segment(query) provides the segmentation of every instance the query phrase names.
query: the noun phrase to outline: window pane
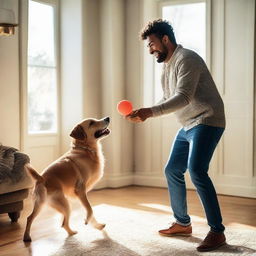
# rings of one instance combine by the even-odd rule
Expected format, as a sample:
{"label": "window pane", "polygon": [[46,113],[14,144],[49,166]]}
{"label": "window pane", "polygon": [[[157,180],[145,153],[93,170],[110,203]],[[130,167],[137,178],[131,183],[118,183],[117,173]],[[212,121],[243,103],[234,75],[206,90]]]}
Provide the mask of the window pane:
{"label": "window pane", "polygon": [[[204,1],[199,3],[192,3],[167,5],[162,7],[162,15],[164,20],[168,20],[173,27],[177,43],[182,45],[183,47],[196,51],[205,61],[206,55],[206,5]],[[155,84],[154,88],[155,102],[157,102],[161,99],[163,94],[161,84],[161,79],[162,65],[159,65],[155,60]]]}
{"label": "window pane", "polygon": [[154,62],[155,72],[154,87],[155,103],[159,102],[162,99],[163,95],[163,91],[161,81],[161,77],[163,66],[163,64],[162,63],[158,63],[155,59]]}
{"label": "window pane", "polygon": [[28,42],[29,49],[28,54],[28,64],[55,66],[54,45],[54,10],[52,6],[32,1],[29,1],[29,19]]}
{"label": "window pane", "polygon": [[29,105],[28,118],[29,122],[28,124],[30,132],[39,132],[41,131],[56,132],[57,128],[57,124],[56,122],[57,118],[56,113],[57,105],[55,85],[56,83],[55,69],[51,68],[28,67],[28,92],[29,90],[28,99]]}
{"label": "window pane", "polygon": [[29,1],[29,27],[28,31],[29,35],[28,46],[28,129],[29,133],[53,132],[57,132],[57,89],[56,72],[54,30],[54,10],[52,6],[33,1]]}
{"label": "window pane", "polygon": [[205,7],[206,9],[205,3],[196,3],[177,5],[163,6],[163,19],[170,21],[174,29],[175,34],[177,42],[185,47],[196,51],[204,60],[206,55],[206,26]]}

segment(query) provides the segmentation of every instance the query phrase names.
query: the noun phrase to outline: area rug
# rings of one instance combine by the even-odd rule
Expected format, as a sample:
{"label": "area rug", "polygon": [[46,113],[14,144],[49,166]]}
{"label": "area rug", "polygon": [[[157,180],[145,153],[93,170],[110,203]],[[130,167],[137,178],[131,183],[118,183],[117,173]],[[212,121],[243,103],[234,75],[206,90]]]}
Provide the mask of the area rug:
{"label": "area rug", "polygon": [[[106,223],[106,227],[104,231],[99,231],[83,224],[84,213],[80,211],[73,212],[71,224],[72,228],[78,231],[78,234],[71,237],[67,237],[64,231],[62,236],[44,238],[40,239],[40,246],[37,246],[37,240],[32,244],[32,248],[33,255],[42,256],[40,255],[63,256],[140,256],[189,256],[195,255],[216,256],[223,255],[227,256],[232,255],[256,255],[256,231],[252,229],[245,229],[230,227],[226,229],[227,244],[213,252],[200,253],[196,251],[196,246],[204,238],[208,231],[208,227],[205,222],[205,219],[196,216],[192,216],[193,226],[193,236],[189,237],[163,237],[158,235],[157,229],[166,227],[168,219],[167,214],[160,214],[139,210],[102,204],[94,207],[95,215],[99,222]],[[48,247],[42,248],[43,239],[45,239],[45,243]]]}

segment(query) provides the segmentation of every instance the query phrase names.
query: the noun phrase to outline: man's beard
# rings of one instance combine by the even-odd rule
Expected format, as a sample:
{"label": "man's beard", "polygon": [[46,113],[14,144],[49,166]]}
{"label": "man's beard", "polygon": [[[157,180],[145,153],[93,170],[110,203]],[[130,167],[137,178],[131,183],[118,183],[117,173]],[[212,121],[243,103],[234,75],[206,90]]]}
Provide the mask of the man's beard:
{"label": "man's beard", "polygon": [[162,52],[158,51],[155,52],[158,52],[158,56],[155,58],[157,58],[157,62],[160,63],[162,63],[167,58],[168,52],[167,48],[163,45],[163,51]]}

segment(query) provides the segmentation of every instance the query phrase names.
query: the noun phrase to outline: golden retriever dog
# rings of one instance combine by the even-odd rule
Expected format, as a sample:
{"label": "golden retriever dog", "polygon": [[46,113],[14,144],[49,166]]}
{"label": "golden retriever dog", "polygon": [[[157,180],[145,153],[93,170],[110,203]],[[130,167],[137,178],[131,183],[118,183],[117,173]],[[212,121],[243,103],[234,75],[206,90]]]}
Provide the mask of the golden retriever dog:
{"label": "golden retriever dog", "polygon": [[31,165],[27,165],[27,169],[30,174],[36,181],[34,192],[34,207],[32,213],[27,219],[27,224],[24,234],[23,241],[27,242],[31,241],[30,232],[31,225],[34,219],[38,214],[43,204],[46,202],[52,207],[62,214],[64,218],[62,225],[69,235],[73,235],[77,233],[70,228],[69,224],[70,210],[68,201],[66,196],[72,196],[78,198],[86,209],[87,213],[85,224],[90,223],[96,228],[100,230],[104,228],[105,224],[98,223],[94,217],[92,208],[87,198],[87,192],[91,190],[95,184],[103,176],[104,162],[104,158],[101,147],[100,140],[111,132],[108,128],[111,119],[108,117],[100,120],[92,119],[85,119],[74,128],[71,133],[72,141],[70,150],[46,168],[41,176],[33,169]]}

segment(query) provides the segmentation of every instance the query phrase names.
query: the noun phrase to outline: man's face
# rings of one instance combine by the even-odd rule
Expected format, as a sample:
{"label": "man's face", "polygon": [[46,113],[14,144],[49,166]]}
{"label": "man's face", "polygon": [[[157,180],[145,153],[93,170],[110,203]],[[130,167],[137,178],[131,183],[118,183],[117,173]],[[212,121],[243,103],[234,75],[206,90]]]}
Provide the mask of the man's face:
{"label": "man's face", "polygon": [[164,62],[168,54],[168,50],[165,44],[163,44],[162,40],[158,38],[158,37],[153,34],[147,37],[147,42],[148,42],[147,46],[148,46],[150,54],[154,54],[154,55],[156,58],[158,63]]}

